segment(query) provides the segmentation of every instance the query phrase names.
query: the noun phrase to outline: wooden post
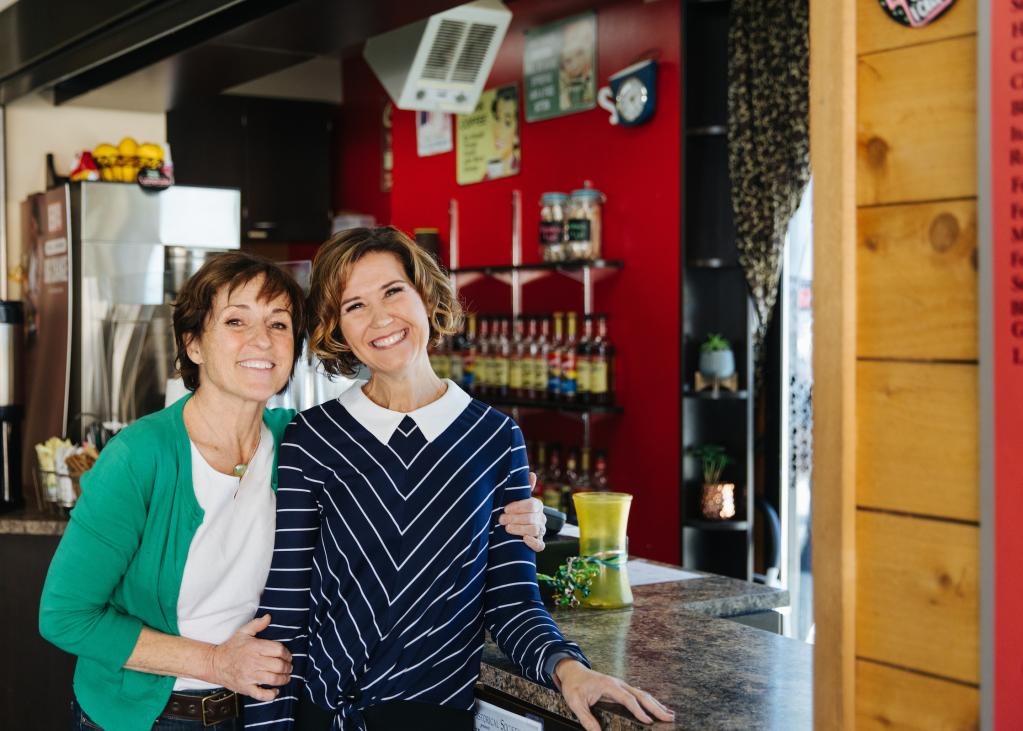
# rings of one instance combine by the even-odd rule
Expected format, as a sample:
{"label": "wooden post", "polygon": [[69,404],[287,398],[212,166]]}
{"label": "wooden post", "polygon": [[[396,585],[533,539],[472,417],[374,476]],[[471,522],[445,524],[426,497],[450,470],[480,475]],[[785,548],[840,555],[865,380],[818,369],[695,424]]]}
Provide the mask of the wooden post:
{"label": "wooden post", "polygon": [[814,174],[813,225],[814,247],[814,485],[812,525],[816,636],[814,658],[814,727],[821,729],[854,729],[855,723],[855,462],[856,455],[855,386],[856,303],[855,299],[856,193],[856,0],[810,0],[810,131],[811,163]]}

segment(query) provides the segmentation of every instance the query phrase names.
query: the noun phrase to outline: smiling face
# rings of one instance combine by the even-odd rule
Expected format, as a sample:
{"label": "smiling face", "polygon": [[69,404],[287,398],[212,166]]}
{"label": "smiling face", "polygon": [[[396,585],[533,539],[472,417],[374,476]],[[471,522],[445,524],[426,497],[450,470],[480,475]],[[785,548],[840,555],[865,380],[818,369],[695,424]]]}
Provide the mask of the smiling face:
{"label": "smiling face", "polygon": [[200,336],[189,341],[187,345],[188,356],[199,368],[199,389],[246,401],[264,402],[286,385],[291,372],[295,343],[288,299],[282,295],[268,301],[258,298],[264,280],[262,274],[229,292],[225,285],[215,295],[209,317]]}
{"label": "smiling face", "polygon": [[500,98],[495,101],[492,117],[493,131],[493,144],[498,157],[503,158],[511,157],[515,151],[517,124],[517,103],[514,99]]}
{"label": "smiling face", "polygon": [[353,264],[341,297],[341,311],[340,324],[343,337],[357,358],[373,372],[391,376],[400,376],[428,363],[427,350],[430,338],[429,316],[423,300],[408,278],[398,257],[388,252],[370,252]]}

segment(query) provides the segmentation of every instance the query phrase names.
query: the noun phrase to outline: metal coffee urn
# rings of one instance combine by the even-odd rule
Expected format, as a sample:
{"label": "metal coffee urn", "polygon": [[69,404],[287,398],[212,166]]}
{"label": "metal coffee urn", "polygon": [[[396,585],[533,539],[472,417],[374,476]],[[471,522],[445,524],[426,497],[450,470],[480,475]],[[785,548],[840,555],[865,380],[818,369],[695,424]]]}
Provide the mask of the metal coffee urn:
{"label": "metal coffee urn", "polygon": [[0,511],[12,510],[24,506],[21,482],[21,435],[24,410],[22,370],[23,366],[24,310],[21,301],[0,301]]}

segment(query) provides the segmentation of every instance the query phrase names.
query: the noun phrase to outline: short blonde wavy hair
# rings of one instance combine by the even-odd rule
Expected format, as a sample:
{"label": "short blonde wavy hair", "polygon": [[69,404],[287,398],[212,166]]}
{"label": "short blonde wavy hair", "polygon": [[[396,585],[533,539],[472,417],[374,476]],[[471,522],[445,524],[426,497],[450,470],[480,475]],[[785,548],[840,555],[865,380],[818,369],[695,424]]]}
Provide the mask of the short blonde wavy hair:
{"label": "short blonde wavy hair", "polygon": [[327,374],[351,377],[356,373],[361,363],[344,339],[341,329],[341,304],[343,293],[354,266],[362,257],[374,252],[389,252],[399,259],[407,277],[424,302],[430,324],[430,345],[437,345],[443,337],[459,332],[463,317],[462,310],[449,279],[433,257],[416,244],[407,234],[392,226],[373,228],[354,228],[337,233],[320,247],[313,261],[307,311],[308,315],[309,348],[321,361]]}

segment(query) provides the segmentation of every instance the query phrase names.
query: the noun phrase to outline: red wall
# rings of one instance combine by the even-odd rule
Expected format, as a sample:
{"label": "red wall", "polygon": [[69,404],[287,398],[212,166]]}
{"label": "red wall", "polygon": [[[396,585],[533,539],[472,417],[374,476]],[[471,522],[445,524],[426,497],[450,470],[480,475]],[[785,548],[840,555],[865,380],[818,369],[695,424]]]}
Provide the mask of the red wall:
{"label": "red wall", "polygon": [[[632,554],[668,561],[679,560],[679,428],[680,238],[681,22],[679,0],[612,2],[608,3],[526,0],[509,5],[515,16],[486,87],[522,82],[522,57],[525,29],[595,7],[598,19],[598,83],[652,51],[658,58],[657,110],[651,122],[633,129],[609,126],[607,113],[602,108],[527,125],[520,117],[522,173],[505,179],[460,187],[455,181],[455,152],[424,158],[417,157],[413,112],[394,112],[394,180],[390,203],[391,222],[402,228],[437,227],[447,242],[449,201],[454,197],[460,206],[461,266],[510,263],[512,190],[522,190],[525,262],[540,260],[536,237],[540,193],[551,190],[570,191],[588,179],[608,196],[604,211],[604,256],[625,261],[625,268],[595,287],[595,310],[612,314],[609,325],[618,353],[617,397],[626,414],[594,420],[593,445],[608,447],[613,489],[634,493],[629,535]],[[378,104],[381,91],[361,60],[346,61],[344,121],[354,114],[365,119],[342,123],[340,206],[376,213],[385,209],[372,191],[379,190],[379,113],[366,104]],[[560,276],[527,285],[523,295],[524,312],[582,311],[581,286]],[[580,420],[547,414],[524,414],[521,419],[527,439],[560,440],[565,446],[582,441]],[[505,285],[489,282],[466,288],[462,293],[472,309],[483,312],[509,312],[510,298]]]}

